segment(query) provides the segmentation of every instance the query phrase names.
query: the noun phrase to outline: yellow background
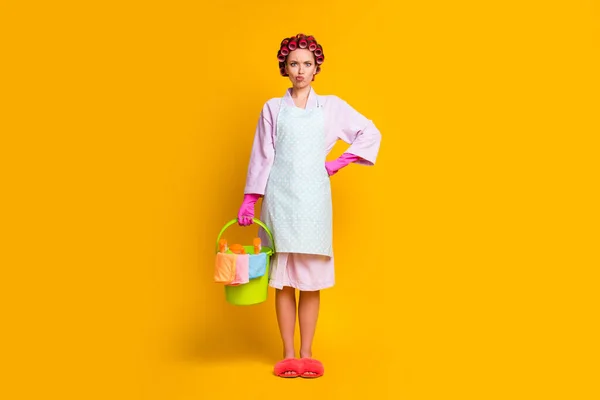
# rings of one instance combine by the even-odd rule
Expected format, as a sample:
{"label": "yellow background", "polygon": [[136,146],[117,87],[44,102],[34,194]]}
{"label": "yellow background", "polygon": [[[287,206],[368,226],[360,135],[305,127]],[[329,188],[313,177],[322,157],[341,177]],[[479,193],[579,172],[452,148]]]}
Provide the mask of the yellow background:
{"label": "yellow background", "polygon": [[[357,1],[269,2],[3,2],[0,9],[2,210],[1,292],[2,320],[0,399],[268,399],[272,398],[457,399],[598,399],[598,175],[600,11],[599,1]],[[281,380],[270,374],[281,353],[271,291],[268,302],[252,308],[237,309],[226,304],[220,287],[211,282],[214,242],[221,227],[238,213],[252,138],[262,103],[285,92],[289,82],[277,74],[276,51],[281,38],[301,32],[314,35],[324,46],[326,61],[313,87],[320,94],[337,94],[374,121],[384,137],[376,167],[349,166],[333,178],[337,285],[324,293],[313,354],[325,362],[326,376],[318,380]],[[231,228],[228,238],[252,239],[256,228]],[[331,159],[346,148],[335,147]]]}

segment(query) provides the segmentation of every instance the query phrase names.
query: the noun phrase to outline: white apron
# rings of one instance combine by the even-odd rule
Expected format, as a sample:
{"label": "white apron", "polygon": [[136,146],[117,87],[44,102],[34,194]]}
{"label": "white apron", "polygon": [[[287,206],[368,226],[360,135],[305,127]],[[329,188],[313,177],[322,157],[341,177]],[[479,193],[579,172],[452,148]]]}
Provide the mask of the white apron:
{"label": "white apron", "polygon": [[326,155],[326,139],[323,109],[317,97],[317,108],[303,109],[286,105],[282,98],[277,121],[277,125],[274,162],[267,182],[261,215],[261,218],[273,233],[277,253],[299,253],[332,256],[332,208],[330,180],[325,167]]}

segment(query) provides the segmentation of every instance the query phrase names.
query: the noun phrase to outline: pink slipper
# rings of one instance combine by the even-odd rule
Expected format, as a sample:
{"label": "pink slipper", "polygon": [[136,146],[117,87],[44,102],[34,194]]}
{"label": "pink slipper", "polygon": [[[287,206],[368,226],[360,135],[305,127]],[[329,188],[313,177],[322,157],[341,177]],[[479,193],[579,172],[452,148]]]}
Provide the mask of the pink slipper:
{"label": "pink slipper", "polygon": [[[323,364],[319,361],[315,359],[309,358],[303,358],[299,360],[302,364],[302,372],[300,376],[304,378],[316,378],[322,376],[324,373],[324,369]],[[307,374],[310,372],[311,374]]]}
{"label": "pink slipper", "polygon": [[[290,359],[285,359],[277,363],[274,368],[274,372],[276,376],[287,378],[294,378],[300,376],[302,369],[302,365],[299,359],[292,358],[288,358]],[[286,372],[294,372],[291,374],[286,374]]]}

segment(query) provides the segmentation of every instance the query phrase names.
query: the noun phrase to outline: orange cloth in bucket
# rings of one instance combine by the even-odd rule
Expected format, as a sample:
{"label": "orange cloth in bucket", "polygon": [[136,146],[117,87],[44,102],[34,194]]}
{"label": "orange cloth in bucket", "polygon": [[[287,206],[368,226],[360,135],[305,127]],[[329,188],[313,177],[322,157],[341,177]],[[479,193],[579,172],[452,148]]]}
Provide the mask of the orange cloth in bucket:
{"label": "orange cloth in bucket", "polygon": [[236,254],[228,254],[220,252],[216,254],[214,274],[214,282],[218,283],[229,284],[235,280],[236,276]]}

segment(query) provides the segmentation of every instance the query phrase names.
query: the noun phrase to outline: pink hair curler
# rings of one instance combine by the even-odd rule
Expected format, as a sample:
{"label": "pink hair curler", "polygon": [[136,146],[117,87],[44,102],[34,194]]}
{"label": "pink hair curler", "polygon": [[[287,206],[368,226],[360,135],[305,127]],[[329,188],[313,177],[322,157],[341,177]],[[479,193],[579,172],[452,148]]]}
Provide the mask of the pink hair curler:
{"label": "pink hair curler", "polygon": [[281,47],[287,45],[289,41],[289,38],[285,38],[287,39],[283,39],[280,45]]}
{"label": "pink hair curler", "polygon": [[305,38],[301,38],[298,43],[299,48],[303,49],[308,47],[308,42]]}
{"label": "pink hair curler", "polygon": [[287,45],[287,46],[290,51],[294,51],[297,47],[297,41],[296,39],[292,39]]}
{"label": "pink hair curler", "polygon": [[324,56],[320,55],[322,56],[318,56],[316,60],[317,64],[319,65],[323,63],[324,61]]}
{"label": "pink hair curler", "polygon": [[308,48],[310,51],[314,52],[317,48],[317,43],[313,41],[309,41]]}
{"label": "pink hair curler", "polygon": [[281,46],[280,52],[282,55],[287,56],[289,53],[289,49],[287,47],[283,46],[282,48]]}
{"label": "pink hair curler", "polygon": [[323,52],[321,46],[317,44],[317,48],[314,51],[315,56],[317,56],[318,57],[323,55]]}
{"label": "pink hair curler", "polygon": [[279,53],[277,59],[278,57],[278,61],[280,62],[284,62],[286,58],[286,56],[281,53]]}

